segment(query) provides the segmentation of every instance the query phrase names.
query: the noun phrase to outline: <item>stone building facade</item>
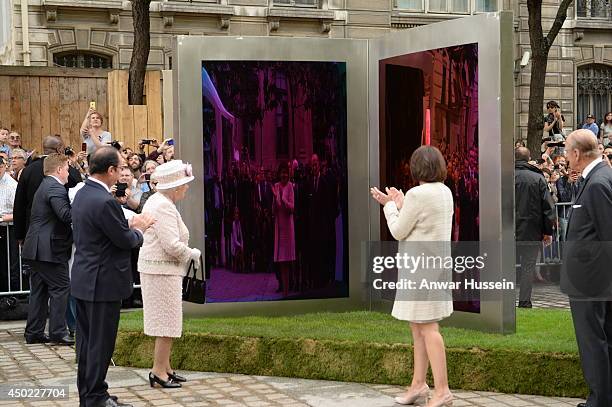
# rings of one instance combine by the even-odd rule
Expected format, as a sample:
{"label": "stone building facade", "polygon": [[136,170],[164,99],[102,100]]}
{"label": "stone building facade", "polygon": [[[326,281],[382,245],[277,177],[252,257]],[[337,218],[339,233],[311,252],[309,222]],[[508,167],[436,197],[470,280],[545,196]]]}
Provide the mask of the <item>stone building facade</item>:
{"label": "stone building facade", "polygon": [[[527,0],[161,0],[151,2],[151,51],[149,59],[149,68],[168,69],[172,66],[172,37],[176,35],[293,36],[312,36],[330,38],[373,38],[394,31],[482,12],[512,10],[515,16],[515,91],[516,137],[525,137],[527,130],[530,65],[521,68],[520,59],[529,48]],[[0,63],[14,65],[104,67],[123,69],[129,67],[133,38],[130,0],[1,0],[0,5]],[[588,113],[596,114],[599,123],[605,112],[612,110],[612,5],[606,0],[575,0],[564,25],[550,52],[545,98],[560,101],[568,129],[577,127]],[[552,24],[558,5],[558,0],[543,0],[544,30]],[[28,18],[22,18],[22,7],[28,7]]]}

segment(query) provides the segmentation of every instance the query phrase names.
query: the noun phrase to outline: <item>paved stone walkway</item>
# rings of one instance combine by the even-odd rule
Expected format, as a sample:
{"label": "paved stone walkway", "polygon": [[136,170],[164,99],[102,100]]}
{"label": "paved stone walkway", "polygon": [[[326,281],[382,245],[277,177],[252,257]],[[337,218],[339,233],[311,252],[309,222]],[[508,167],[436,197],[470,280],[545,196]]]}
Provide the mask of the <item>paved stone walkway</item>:
{"label": "paved stone walkway", "polygon": [[[319,407],[394,407],[393,397],[402,392],[402,388],[397,386],[350,383],[230,374],[183,372],[189,380],[181,390],[150,389],[147,379],[148,370],[122,367],[110,367],[108,377],[111,393],[118,396],[121,401],[132,403],[136,406],[221,406],[228,407],[239,406],[262,407],[268,406]],[[78,396],[76,390],[76,369],[74,349],[70,347],[41,345],[26,345],[23,339],[24,322],[0,322],[0,385],[31,386],[41,387],[53,385],[69,385],[70,398],[66,400],[27,401],[23,400],[0,401],[0,406],[78,406]],[[509,395],[486,392],[477,392],[456,390],[454,407],[574,407],[580,400],[564,398],[551,398],[523,395]]]}

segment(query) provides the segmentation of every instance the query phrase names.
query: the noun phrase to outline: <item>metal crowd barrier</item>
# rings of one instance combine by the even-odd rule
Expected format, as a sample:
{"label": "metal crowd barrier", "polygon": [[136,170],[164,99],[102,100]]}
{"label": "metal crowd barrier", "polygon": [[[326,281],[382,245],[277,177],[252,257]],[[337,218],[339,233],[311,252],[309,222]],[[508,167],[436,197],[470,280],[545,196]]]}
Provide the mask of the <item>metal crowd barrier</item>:
{"label": "metal crowd barrier", "polygon": [[[21,258],[21,248],[14,239],[11,243],[10,235],[12,223],[1,222],[0,228],[3,228],[5,233],[3,239],[0,239],[0,260],[3,264],[6,259],[6,271],[0,274],[0,297],[6,296],[25,295],[29,294],[29,280],[28,276],[24,275],[24,265]],[[13,249],[18,251],[18,262],[12,270],[11,264],[12,262],[11,256],[11,245],[15,245]],[[140,284],[134,284],[134,288],[140,288]],[[2,256],[6,256],[5,260]],[[5,286],[9,289],[4,289]]]}
{"label": "metal crowd barrier", "polygon": [[[0,290],[0,296],[11,295],[29,294],[29,289],[25,289],[29,284],[28,279],[23,272],[23,264],[21,258],[21,248],[14,239],[11,239],[11,228],[14,224],[11,222],[1,222],[0,226],[3,230],[3,235],[1,240],[0,238],[0,261],[6,264],[6,270],[1,277],[3,290]],[[13,267],[11,255],[11,245],[18,253],[18,260],[17,267]],[[15,280],[18,280],[18,284],[15,284]],[[5,292],[4,287],[8,287]]]}
{"label": "metal crowd barrier", "polygon": [[561,265],[562,261],[562,243],[565,239],[565,234],[567,227],[567,218],[572,202],[555,203],[555,224],[553,232],[553,240],[551,245],[547,247],[542,243],[539,257],[536,266]]}

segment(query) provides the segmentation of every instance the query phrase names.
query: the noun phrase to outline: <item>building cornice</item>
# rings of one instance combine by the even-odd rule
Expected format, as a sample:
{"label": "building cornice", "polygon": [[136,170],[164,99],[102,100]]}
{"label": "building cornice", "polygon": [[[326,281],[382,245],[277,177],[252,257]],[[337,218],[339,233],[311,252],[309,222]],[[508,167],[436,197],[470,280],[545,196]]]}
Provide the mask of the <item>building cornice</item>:
{"label": "building cornice", "polygon": [[57,21],[57,15],[58,9],[89,9],[106,10],[109,14],[109,20],[110,24],[118,24],[119,20],[119,13],[126,8],[122,1],[116,0],[80,0],[76,2],[72,0],[42,0],[41,4],[46,14],[46,21],[52,23]]}

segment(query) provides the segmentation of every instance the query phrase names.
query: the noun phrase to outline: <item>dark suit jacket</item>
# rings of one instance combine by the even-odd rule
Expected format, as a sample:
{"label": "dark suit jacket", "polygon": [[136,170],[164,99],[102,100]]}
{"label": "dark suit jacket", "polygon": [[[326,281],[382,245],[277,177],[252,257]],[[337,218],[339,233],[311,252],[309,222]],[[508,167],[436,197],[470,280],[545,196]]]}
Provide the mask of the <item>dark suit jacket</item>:
{"label": "dark suit jacket", "polygon": [[71,278],[71,291],[73,296],[78,299],[95,302],[120,301],[130,296],[133,289],[133,281],[131,267],[131,250],[141,246],[144,238],[140,232],[129,229],[128,223],[118,202],[102,186],[91,180],[87,180],[84,186],[77,192],[73,205],[72,213],[74,240],[76,248]]}
{"label": "dark suit jacket", "polygon": [[46,176],[34,196],[29,227],[22,252],[22,257],[26,259],[56,263],[66,263],[70,256],[72,242],[71,219],[71,208],[67,191],[64,186],[52,177]]}
{"label": "dark suit jacket", "polygon": [[569,216],[563,262],[561,286],[562,290],[573,298],[589,298],[612,299],[612,219],[610,212],[612,205],[612,169],[604,162],[600,162],[587,176],[577,194],[574,204],[569,212]]}
{"label": "dark suit jacket", "polygon": [[[28,230],[33,199],[35,194],[44,178],[43,165],[45,156],[33,161],[23,169],[21,176],[19,180],[15,196],[13,216],[14,220],[15,236],[17,240],[24,240]],[[66,189],[72,188],[82,180],[78,170],[70,166],[69,169],[69,177]]]}

